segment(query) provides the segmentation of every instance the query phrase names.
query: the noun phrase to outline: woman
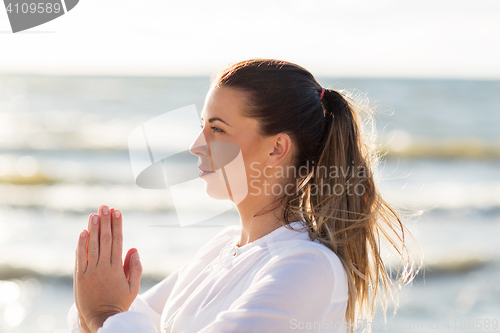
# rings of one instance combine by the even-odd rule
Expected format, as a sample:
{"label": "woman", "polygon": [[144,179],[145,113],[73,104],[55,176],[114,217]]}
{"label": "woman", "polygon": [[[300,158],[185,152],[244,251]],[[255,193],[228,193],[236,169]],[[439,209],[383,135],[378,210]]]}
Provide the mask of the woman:
{"label": "woman", "polygon": [[[145,293],[137,297],[142,270],[136,249],[129,250],[122,269],[121,212],[101,206],[98,214],[91,214],[88,231],[83,231],[78,242],[75,270],[75,304],[68,315],[73,332],[204,332],[286,332],[296,330],[314,332],[345,332],[354,330],[356,321],[372,319],[376,299],[380,297],[384,306],[392,284],[380,255],[380,240],[387,240],[404,264],[398,282],[411,281],[412,271],[405,242],[408,233],[395,212],[382,198],[377,189],[372,172],[373,153],[370,142],[364,140],[362,115],[369,116],[369,110],[338,91],[323,88],[307,70],[290,62],[258,59],[231,64],[214,79],[202,112],[203,128],[190,150],[199,157],[200,176],[206,183],[206,193],[215,198],[229,198],[236,203],[242,227],[228,227],[206,244],[191,261]],[[241,190],[242,184],[232,188],[214,158],[213,148],[218,142],[238,145],[243,157],[247,194],[243,200],[234,201],[232,193]]]}

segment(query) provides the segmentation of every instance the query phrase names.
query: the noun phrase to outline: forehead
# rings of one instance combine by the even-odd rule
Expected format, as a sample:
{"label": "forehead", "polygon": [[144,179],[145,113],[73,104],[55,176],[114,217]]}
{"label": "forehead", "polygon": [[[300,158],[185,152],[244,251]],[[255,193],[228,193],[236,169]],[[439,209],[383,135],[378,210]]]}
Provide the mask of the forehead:
{"label": "forehead", "polygon": [[230,124],[230,119],[234,119],[239,117],[243,117],[244,104],[245,100],[244,95],[241,91],[229,88],[212,87],[209,91],[206,97],[204,106],[201,115],[204,120],[215,116],[222,118]]}

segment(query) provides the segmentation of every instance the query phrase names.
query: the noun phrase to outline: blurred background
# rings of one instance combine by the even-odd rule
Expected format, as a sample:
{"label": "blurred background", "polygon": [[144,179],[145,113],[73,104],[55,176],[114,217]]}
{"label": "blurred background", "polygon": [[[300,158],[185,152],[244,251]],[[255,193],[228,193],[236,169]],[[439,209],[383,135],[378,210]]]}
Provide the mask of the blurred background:
{"label": "blurred background", "polygon": [[124,216],[125,248],[138,247],[144,267],[142,293],[192,257],[197,250],[225,226],[240,223],[235,210],[217,218],[218,227],[178,227],[169,191],[141,189],[134,182],[127,145],[129,132],[148,120],[164,113],[194,103],[200,113],[212,74],[230,63],[249,58],[276,58],[295,62],[309,69],[325,87],[355,91],[367,97],[376,111],[378,141],[386,154],[378,168],[382,194],[398,208],[421,213],[419,218],[405,218],[405,223],[421,246],[425,270],[400,293],[398,314],[388,317],[387,332],[460,332],[499,331],[500,314],[500,64],[500,2],[491,0],[466,1],[239,1],[187,2],[154,0],[138,2],[111,0],[105,3],[85,0],[67,15],[27,31],[12,35],[6,14],[0,9],[0,241],[0,332],[67,332],[66,315],[73,302],[72,279],[76,241],[81,230],[86,227],[88,215],[104,204],[120,209]]}

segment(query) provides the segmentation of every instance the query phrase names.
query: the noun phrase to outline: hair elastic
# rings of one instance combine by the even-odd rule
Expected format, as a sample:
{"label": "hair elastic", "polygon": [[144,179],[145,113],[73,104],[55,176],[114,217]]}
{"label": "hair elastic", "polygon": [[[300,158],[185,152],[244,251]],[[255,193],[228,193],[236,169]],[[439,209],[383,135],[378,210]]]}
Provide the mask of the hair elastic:
{"label": "hair elastic", "polygon": [[325,92],[325,88],[322,88],[322,90],[320,96],[320,100],[322,100]]}

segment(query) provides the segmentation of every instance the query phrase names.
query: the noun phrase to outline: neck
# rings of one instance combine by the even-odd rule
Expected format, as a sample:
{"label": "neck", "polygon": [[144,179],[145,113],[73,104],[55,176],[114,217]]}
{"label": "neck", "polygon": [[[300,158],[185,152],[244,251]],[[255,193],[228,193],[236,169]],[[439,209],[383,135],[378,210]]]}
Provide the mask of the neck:
{"label": "neck", "polygon": [[238,246],[242,246],[252,242],[270,233],[283,225],[282,220],[283,206],[276,207],[274,203],[270,203],[276,198],[267,196],[268,197],[255,197],[250,201],[248,197],[237,206],[240,217],[242,228],[241,237]]}

